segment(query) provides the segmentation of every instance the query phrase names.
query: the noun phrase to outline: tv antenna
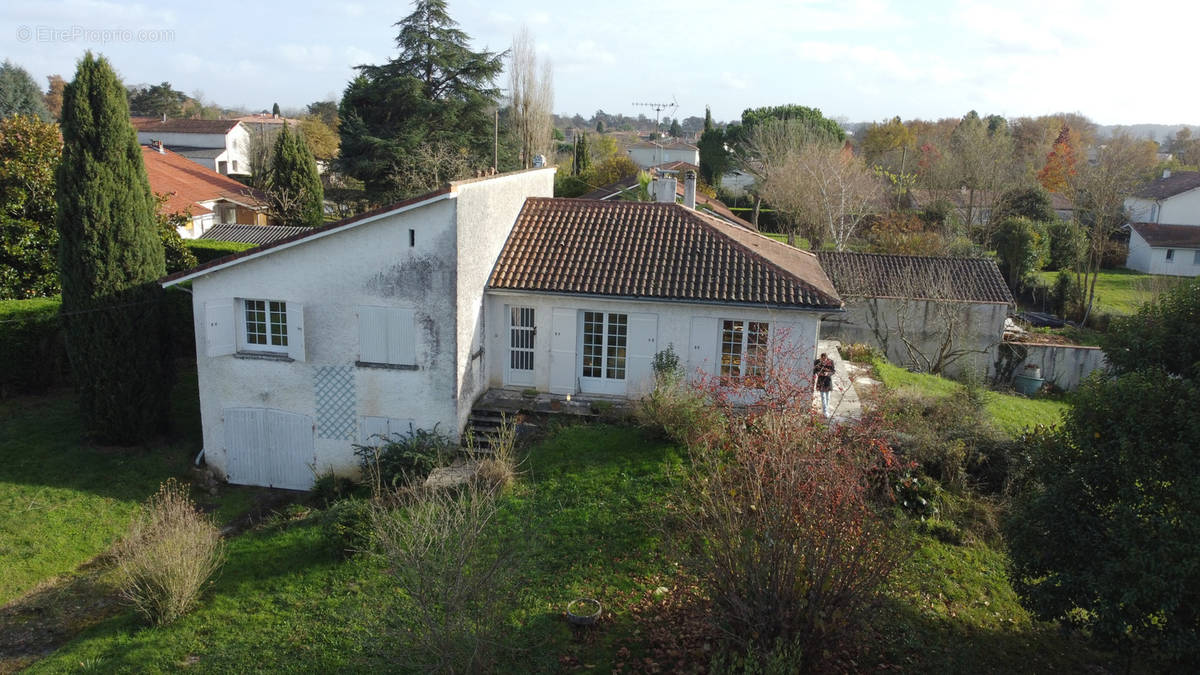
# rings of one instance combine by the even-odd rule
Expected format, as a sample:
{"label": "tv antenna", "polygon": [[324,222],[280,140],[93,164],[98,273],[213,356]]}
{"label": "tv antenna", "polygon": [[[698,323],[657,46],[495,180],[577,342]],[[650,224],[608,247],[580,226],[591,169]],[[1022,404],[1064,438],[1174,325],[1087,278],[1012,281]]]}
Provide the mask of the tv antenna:
{"label": "tv antenna", "polygon": [[672,96],[672,102],[667,103],[635,102],[631,104],[636,107],[648,107],[654,109],[655,113],[655,131],[658,131],[659,125],[660,113],[664,110],[670,110],[673,116],[678,107],[676,96]]}

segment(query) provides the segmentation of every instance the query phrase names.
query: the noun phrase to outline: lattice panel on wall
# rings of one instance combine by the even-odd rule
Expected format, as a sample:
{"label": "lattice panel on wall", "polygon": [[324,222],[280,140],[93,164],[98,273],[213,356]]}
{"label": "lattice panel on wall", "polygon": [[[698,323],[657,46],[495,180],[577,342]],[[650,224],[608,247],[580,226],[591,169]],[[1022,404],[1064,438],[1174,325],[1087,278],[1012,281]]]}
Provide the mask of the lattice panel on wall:
{"label": "lattice panel on wall", "polygon": [[356,440],[356,391],[354,366],[323,366],[317,368],[314,375],[314,383],[317,419],[317,434],[319,438],[342,440]]}

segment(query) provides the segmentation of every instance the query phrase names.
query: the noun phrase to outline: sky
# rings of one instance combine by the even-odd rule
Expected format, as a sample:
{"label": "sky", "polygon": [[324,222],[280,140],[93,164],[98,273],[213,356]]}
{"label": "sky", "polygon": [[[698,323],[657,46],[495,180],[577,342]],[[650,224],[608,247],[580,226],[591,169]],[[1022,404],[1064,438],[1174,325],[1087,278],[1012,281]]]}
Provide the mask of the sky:
{"label": "sky", "polygon": [[[829,117],[849,122],[962,116],[968,110],[1011,117],[1079,111],[1100,124],[1200,123],[1200,87],[1195,86],[1194,30],[1200,7],[1194,0],[1157,2],[1048,0],[816,0],[720,2],[709,0],[664,3],[624,0],[591,3],[449,0],[448,11],[479,49],[505,50],[522,24],[533,34],[540,56],[554,63],[555,113],[655,114],[633,102],[678,102],[675,117],[702,116],[708,104],[717,120],[736,120],[744,108],[793,103],[819,108]],[[358,64],[383,62],[394,55],[395,22],[411,11],[410,3],[369,1],[301,3],[160,0],[150,3],[97,0],[8,0],[0,10],[0,56],[25,68],[44,86],[46,76],[57,72],[70,80],[78,59],[87,49],[106,55],[128,85],[170,81],[175,88],[225,106],[262,110],[277,102],[285,109],[339,97]]]}

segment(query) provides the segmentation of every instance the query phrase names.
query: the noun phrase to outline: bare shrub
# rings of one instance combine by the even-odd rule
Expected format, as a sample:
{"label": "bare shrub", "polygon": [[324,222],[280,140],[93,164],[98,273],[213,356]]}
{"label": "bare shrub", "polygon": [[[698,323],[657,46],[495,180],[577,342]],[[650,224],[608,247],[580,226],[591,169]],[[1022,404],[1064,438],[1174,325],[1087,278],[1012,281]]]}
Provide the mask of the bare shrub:
{"label": "bare shrub", "polygon": [[687,384],[681,375],[664,374],[656,376],[655,387],[635,406],[635,417],[641,426],[654,430],[666,437],[682,444],[689,445],[719,436],[724,427],[724,417],[702,391]]}
{"label": "bare shrub", "polygon": [[869,498],[878,474],[896,467],[886,446],[859,430],[832,430],[816,421],[807,408],[797,411],[768,410],[731,426],[728,444],[693,446],[691,469],[682,482],[684,505],[680,533],[687,545],[688,568],[698,576],[711,598],[718,623],[742,647],[768,649],[779,642],[799,650],[806,660],[848,638],[902,556],[902,544],[876,512]]}
{"label": "bare shrub", "polygon": [[516,602],[516,588],[509,575],[517,567],[513,558],[514,546],[491,538],[492,525],[498,514],[497,491],[472,482],[460,490],[442,490],[411,486],[380,496],[373,502],[372,519],[377,545],[398,591],[396,595],[396,636],[404,648],[397,651],[402,669],[413,669],[431,672],[476,672],[489,669]]}
{"label": "bare shrub", "polygon": [[155,625],[169,624],[191,610],[196,603],[204,585],[224,561],[224,547],[219,531],[208,518],[196,511],[188,495],[188,488],[169,478],[135,517],[126,536],[117,546],[114,554],[122,597]]}
{"label": "bare shrub", "polygon": [[472,434],[467,436],[467,454],[478,462],[473,478],[477,488],[487,491],[502,491],[515,480],[517,463],[516,451],[517,431],[515,421],[505,415],[496,430],[488,435],[488,448],[484,450],[476,447],[476,442]]}

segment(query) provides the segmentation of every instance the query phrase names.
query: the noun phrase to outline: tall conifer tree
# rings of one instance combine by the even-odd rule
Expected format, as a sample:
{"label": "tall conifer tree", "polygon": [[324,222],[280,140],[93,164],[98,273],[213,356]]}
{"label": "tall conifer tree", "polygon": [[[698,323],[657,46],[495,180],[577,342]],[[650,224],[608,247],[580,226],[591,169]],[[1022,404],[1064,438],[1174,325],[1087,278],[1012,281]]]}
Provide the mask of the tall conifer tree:
{"label": "tall conifer tree", "polygon": [[170,352],[161,310],[162,291],[155,281],[165,273],[164,253],[155,216],[156,201],[150,189],[135,132],[130,123],[125,90],[107,60],[88,53],[80,62],[75,79],[65,87],[62,114],[63,154],[56,174],[57,226],[60,234],[59,267],[63,293],[62,312],[66,341],[87,432],[101,442],[131,444],[152,436],[165,426],[170,378]]}
{"label": "tall conifer tree", "polygon": [[292,133],[285,122],[275,141],[267,189],[274,217],[283,225],[316,227],[323,223],[323,189],[314,159],[307,145],[297,133]]}

